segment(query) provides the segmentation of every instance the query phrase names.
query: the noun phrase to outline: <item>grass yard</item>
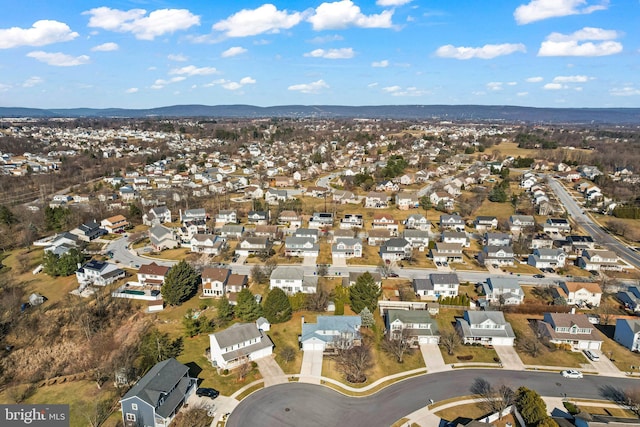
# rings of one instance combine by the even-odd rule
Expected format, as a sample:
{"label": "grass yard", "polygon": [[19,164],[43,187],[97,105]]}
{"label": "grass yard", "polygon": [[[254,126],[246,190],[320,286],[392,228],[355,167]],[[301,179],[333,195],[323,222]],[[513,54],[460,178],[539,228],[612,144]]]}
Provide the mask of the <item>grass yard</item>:
{"label": "grass yard", "polygon": [[616,417],[637,419],[638,417],[631,411],[627,409],[619,407],[616,408],[593,406],[586,405],[578,403],[578,405],[581,410],[594,415],[603,415]]}
{"label": "grass yard", "polygon": [[521,264],[517,262],[512,266],[505,266],[501,268],[507,271],[514,274],[514,275],[519,274],[524,274],[528,275],[537,274],[541,274],[540,270],[534,267],[527,264]]}
{"label": "grass yard", "polygon": [[[453,355],[449,355],[445,349],[441,348],[442,355],[446,364],[461,363],[496,363],[498,356],[494,349],[483,346],[475,345],[464,345],[462,344],[458,346]],[[440,311],[436,318],[439,330],[442,332],[454,329],[455,317],[463,317],[463,310],[451,309],[441,306]],[[457,357],[467,358],[471,356],[470,360],[461,360]]]}
{"label": "grass yard", "polygon": [[586,270],[580,268],[574,265],[566,264],[564,268],[562,269],[565,275],[568,276],[579,277],[577,278],[586,277],[591,277],[591,274]]}
{"label": "grass yard", "polygon": [[534,357],[522,349],[517,343],[526,338],[537,339],[534,333],[529,325],[529,321],[533,319],[542,319],[542,316],[523,314],[505,313],[505,318],[511,325],[516,335],[516,350],[522,361],[526,365],[543,365],[563,367],[581,368],[583,364],[588,363],[584,355],[580,352],[576,352],[553,349],[542,345],[538,355]]}
{"label": "grass yard", "polygon": [[630,367],[640,365],[640,356],[636,353],[631,352],[628,348],[622,346],[613,339],[613,335],[615,330],[615,325],[598,325],[597,327],[601,334],[603,341],[601,351],[604,357],[610,358],[617,368],[624,372],[630,371]]}
{"label": "grass yard", "polygon": [[[272,325],[268,334],[275,346],[274,351],[276,356],[276,360],[286,374],[300,374],[303,353],[299,348],[298,337],[301,333],[302,327],[302,315],[306,322],[314,323],[316,321],[317,313],[308,312],[304,312],[297,312],[293,313],[292,317],[287,323],[275,324]],[[294,360],[287,362],[280,357],[280,352],[285,346],[290,346],[296,350],[296,355]]]}
{"label": "grass yard", "polygon": [[316,261],[317,264],[333,264],[331,248],[331,244],[329,243],[322,242],[321,244],[320,242],[320,251]]}
{"label": "grass yard", "polygon": [[381,261],[379,253],[379,246],[371,246],[367,244],[363,244],[363,256],[360,258],[351,258],[346,260],[348,265],[370,265],[377,266]]}
{"label": "grass yard", "polygon": [[167,249],[158,254],[152,254],[151,257],[167,260],[181,260],[185,258],[190,254],[190,250],[187,248],[177,248],[175,249]]}
{"label": "grass yard", "polygon": [[511,203],[505,202],[507,203],[492,202],[487,199],[485,199],[482,204],[478,209],[473,212],[473,216],[493,216],[497,217],[499,221],[503,220],[507,220],[510,216],[514,214],[514,209]]}

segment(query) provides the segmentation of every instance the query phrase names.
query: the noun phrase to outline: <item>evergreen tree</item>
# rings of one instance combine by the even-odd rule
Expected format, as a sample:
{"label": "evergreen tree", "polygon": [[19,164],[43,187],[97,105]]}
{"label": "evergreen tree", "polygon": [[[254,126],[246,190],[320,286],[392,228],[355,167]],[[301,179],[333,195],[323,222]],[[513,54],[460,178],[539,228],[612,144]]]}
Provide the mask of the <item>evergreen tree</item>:
{"label": "evergreen tree", "polygon": [[360,313],[361,320],[361,324],[363,327],[370,328],[375,324],[374,316],[371,312],[367,307],[364,307]]}
{"label": "evergreen tree", "polygon": [[161,291],[164,301],[170,305],[179,305],[194,295],[197,291],[200,281],[200,276],[197,271],[183,260],[170,269],[166,276],[164,284],[162,286]]}
{"label": "evergreen tree", "polygon": [[354,312],[359,313],[366,307],[372,312],[377,308],[378,300],[382,293],[382,291],[375,282],[374,278],[368,271],[359,276],[355,284],[350,289],[349,296],[350,294],[350,302],[351,308]]}
{"label": "evergreen tree", "polygon": [[546,405],[538,393],[523,386],[518,388],[516,398],[516,406],[527,426],[536,426],[546,418],[547,418],[547,414]]}
{"label": "evergreen tree", "polygon": [[45,252],[43,260],[43,266],[44,272],[54,277],[61,276],[68,276],[74,273],[78,268],[78,264],[82,264],[84,260],[84,255],[77,249],[73,248],[60,256],[52,252]]}
{"label": "evergreen tree", "polygon": [[217,323],[221,326],[225,325],[233,319],[234,313],[234,309],[225,294],[216,302],[217,318]]}
{"label": "evergreen tree", "polygon": [[269,292],[264,303],[264,315],[271,324],[286,322],[292,317],[292,307],[288,297],[282,289],[276,287]]}
{"label": "evergreen tree", "polygon": [[238,317],[243,321],[248,322],[254,321],[262,315],[262,308],[255,299],[253,294],[246,287],[238,293],[237,298],[237,304],[235,308],[235,312]]}

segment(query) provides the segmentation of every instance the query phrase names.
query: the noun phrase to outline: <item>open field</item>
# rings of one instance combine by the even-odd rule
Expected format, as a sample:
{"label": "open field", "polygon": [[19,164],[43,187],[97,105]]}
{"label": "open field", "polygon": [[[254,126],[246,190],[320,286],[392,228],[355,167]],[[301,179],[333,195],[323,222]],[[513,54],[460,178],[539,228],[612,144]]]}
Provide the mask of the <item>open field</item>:
{"label": "open field", "polygon": [[499,221],[506,220],[512,215],[514,214],[514,209],[511,203],[506,202],[506,203],[491,202],[489,199],[485,199],[480,207],[475,211],[474,210],[473,216],[493,216],[497,217]]}

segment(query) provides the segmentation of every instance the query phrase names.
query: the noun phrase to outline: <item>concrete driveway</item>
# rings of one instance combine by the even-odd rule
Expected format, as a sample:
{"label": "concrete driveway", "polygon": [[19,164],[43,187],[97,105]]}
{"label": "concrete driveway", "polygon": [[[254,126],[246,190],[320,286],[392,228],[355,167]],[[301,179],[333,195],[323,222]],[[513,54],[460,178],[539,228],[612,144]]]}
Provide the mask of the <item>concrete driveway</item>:
{"label": "concrete driveway", "polygon": [[311,266],[315,267],[316,265],[316,263],[317,257],[303,257],[303,260],[302,265],[305,266]]}
{"label": "concrete driveway", "polygon": [[320,384],[320,378],[322,370],[323,354],[323,350],[308,350],[303,352],[303,357],[300,375],[300,382]]}
{"label": "concrete driveway", "polygon": [[428,373],[438,372],[443,371],[450,369],[450,366],[445,364],[443,357],[438,344],[420,344],[420,350],[423,356]]}
{"label": "concrete driveway", "polygon": [[627,377],[624,373],[618,369],[616,365],[606,356],[600,351],[596,350],[590,350],[595,354],[599,355],[599,361],[589,361],[593,367],[600,375],[604,375],[612,377]]}
{"label": "concrete driveway", "polygon": [[513,346],[503,345],[497,345],[493,347],[497,354],[502,364],[503,368],[511,370],[523,370],[525,369],[524,365],[516,351]]}
{"label": "concrete driveway", "polygon": [[271,356],[263,357],[255,360],[258,366],[258,368],[264,380],[265,386],[266,387],[277,384],[285,383],[288,381],[285,374],[275,360],[274,356],[272,354]]}

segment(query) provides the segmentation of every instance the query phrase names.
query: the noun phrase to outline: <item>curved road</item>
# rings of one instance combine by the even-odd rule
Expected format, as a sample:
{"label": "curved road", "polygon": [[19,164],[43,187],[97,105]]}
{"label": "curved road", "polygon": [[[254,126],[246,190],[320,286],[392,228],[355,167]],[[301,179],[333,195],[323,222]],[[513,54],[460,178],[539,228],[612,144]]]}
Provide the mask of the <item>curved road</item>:
{"label": "curved road", "polygon": [[583,209],[564,187],[554,178],[549,177],[548,182],[550,187],[555,193],[573,219],[598,243],[606,246],[620,257],[636,268],[640,268],[640,254],[632,250],[604,230],[587,215],[583,213]]}
{"label": "curved road", "polygon": [[227,422],[228,427],[260,426],[269,427],[303,427],[345,426],[388,427],[401,418],[425,406],[431,398],[435,401],[471,394],[469,389],[475,378],[480,377],[486,378],[494,385],[504,384],[516,389],[522,385],[535,390],[541,395],[562,397],[564,393],[573,398],[604,399],[607,389],[625,390],[640,385],[638,379],[587,376],[583,379],[566,379],[557,373],[522,371],[500,371],[498,375],[495,370],[462,370],[424,375],[406,380],[386,388],[371,396],[363,397],[347,397],[327,387],[317,385],[298,383],[281,384],[263,389],[244,399],[231,414]]}

